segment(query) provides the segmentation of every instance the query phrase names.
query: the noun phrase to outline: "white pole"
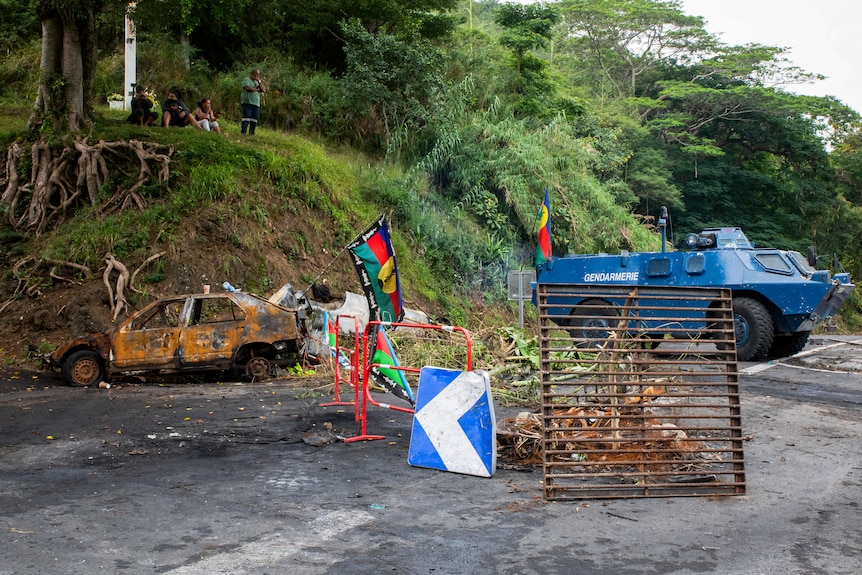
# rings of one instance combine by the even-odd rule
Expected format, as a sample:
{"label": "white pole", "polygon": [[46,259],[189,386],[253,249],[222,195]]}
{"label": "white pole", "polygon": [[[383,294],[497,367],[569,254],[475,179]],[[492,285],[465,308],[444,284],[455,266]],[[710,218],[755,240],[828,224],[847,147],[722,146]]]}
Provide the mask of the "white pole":
{"label": "white pole", "polygon": [[129,14],[134,8],[136,3],[132,2],[127,6],[125,17],[125,72],[124,95],[124,110],[131,110],[131,100],[134,94],[136,79],[136,35],[135,26],[133,21]]}

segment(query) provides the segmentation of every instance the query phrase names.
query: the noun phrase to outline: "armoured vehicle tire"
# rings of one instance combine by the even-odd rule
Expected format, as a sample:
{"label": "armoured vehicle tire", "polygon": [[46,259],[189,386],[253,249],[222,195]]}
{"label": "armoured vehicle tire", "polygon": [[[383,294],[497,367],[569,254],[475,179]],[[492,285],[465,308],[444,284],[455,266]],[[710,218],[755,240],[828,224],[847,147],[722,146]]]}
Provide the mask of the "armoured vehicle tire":
{"label": "armoured vehicle tire", "polygon": [[759,360],[766,356],[773,344],[774,328],[770,314],[763,304],[754,299],[741,297],[733,299],[734,328],[736,337],[737,357],[738,361],[748,361]]}
{"label": "armoured vehicle tire", "polygon": [[[601,341],[607,338],[610,331],[611,318],[619,318],[619,315],[611,303],[601,299],[587,299],[576,307],[572,314],[584,316],[589,315],[593,317],[567,318],[565,325],[572,338],[576,339]],[[587,306],[605,306],[598,309],[583,309]]]}
{"label": "armoured vehicle tire", "polygon": [[84,387],[97,384],[103,380],[105,376],[105,370],[103,361],[99,354],[91,350],[80,350],[71,354],[63,364],[62,373],[64,380],[70,385]]}
{"label": "armoured vehicle tire", "polygon": [[773,343],[768,355],[772,357],[788,357],[796,354],[803,350],[810,336],[810,332],[799,332],[786,336],[775,336]]}

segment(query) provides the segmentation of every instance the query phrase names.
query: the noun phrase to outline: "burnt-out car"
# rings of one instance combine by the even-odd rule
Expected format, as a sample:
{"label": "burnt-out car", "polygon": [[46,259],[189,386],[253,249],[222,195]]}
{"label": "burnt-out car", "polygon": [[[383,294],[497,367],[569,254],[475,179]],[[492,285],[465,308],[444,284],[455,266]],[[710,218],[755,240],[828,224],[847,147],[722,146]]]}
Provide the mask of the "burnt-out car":
{"label": "burnt-out car", "polygon": [[305,337],[304,310],[285,307],[249,293],[232,291],[230,292],[174,296],[156,301],[111,330],[77,338],[55,350],[48,358],[48,364],[60,370],[65,381],[70,385],[88,386],[123,375],[171,374],[208,371],[242,371],[254,380],[269,376],[273,366],[293,366],[296,362]]}

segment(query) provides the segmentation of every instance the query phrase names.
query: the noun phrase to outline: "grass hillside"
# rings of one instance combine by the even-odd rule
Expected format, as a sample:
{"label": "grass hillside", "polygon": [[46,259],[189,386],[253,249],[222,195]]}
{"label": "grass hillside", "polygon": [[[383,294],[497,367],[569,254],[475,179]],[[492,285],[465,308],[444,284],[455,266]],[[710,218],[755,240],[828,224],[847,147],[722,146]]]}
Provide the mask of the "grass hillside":
{"label": "grass hillside", "polygon": [[[223,121],[224,136],[187,129],[141,128],[126,124],[124,112],[104,110],[85,143],[138,140],[172,149],[167,183],[148,183],[139,190],[140,202],[114,203],[116,192],[129,187],[139,169],[135,159],[104,153],[109,176],[99,190],[97,203],[81,202],[60,221],[58,216],[40,235],[12,228],[5,212],[0,232],[2,279],[0,286],[0,359],[8,365],[26,364],[28,353],[48,350],[75,335],[106,329],[112,325],[109,294],[103,278],[108,253],[137,276],[125,293],[131,312],[159,296],[200,292],[206,283],[218,290],[224,281],[267,297],[286,283],[305,290],[314,281],[327,283],[333,293],[361,291],[351,261],[343,248],[381,213],[388,213],[406,304],[474,331],[510,321],[514,314],[501,285],[497,293],[465,293],[464,284],[433,269],[423,257],[427,246],[417,244],[416,237],[433,226],[450,226],[444,208],[418,205],[415,198],[423,195],[421,184],[354,151],[333,149],[307,139],[262,127],[254,137],[240,135],[238,125]],[[0,115],[0,147],[5,148],[23,133],[27,110],[4,108]],[[416,229],[403,229],[398,222],[419,222]],[[51,142],[56,147],[68,146],[71,141]],[[19,163],[25,173],[28,161]]]}

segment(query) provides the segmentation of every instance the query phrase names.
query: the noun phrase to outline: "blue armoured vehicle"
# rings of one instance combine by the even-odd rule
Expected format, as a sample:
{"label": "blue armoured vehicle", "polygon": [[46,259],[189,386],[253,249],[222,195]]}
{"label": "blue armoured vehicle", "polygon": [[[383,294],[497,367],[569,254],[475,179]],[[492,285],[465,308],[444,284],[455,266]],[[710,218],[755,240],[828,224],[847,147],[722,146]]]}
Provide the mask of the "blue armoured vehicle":
{"label": "blue armoured vehicle", "polygon": [[[855,287],[850,277],[836,261],[837,274],[827,269],[817,269],[817,257],[812,246],[806,257],[797,251],[755,247],[739,228],[714,228],[686,236],[686,243],[691,251],[623,252],[617,255],[602,254],[553,257],[537,269],[537,284],[576,284],[585,286],[718,287],[731,289],[737,357],[741,361],[790,356],[804,349],[812,330],[825,320],[834,316],[846,301]],[[603,326],[608,327],[623,303],[622,299],[603,296],[587,296],[560,306],[550,306],[549,313],[555,323],[587,338]],[[663,208],[659,224],[662,234],[662,246],[666,245],[667,211]],[[658,321],[648,335],[656,341],[663,337]]]}

